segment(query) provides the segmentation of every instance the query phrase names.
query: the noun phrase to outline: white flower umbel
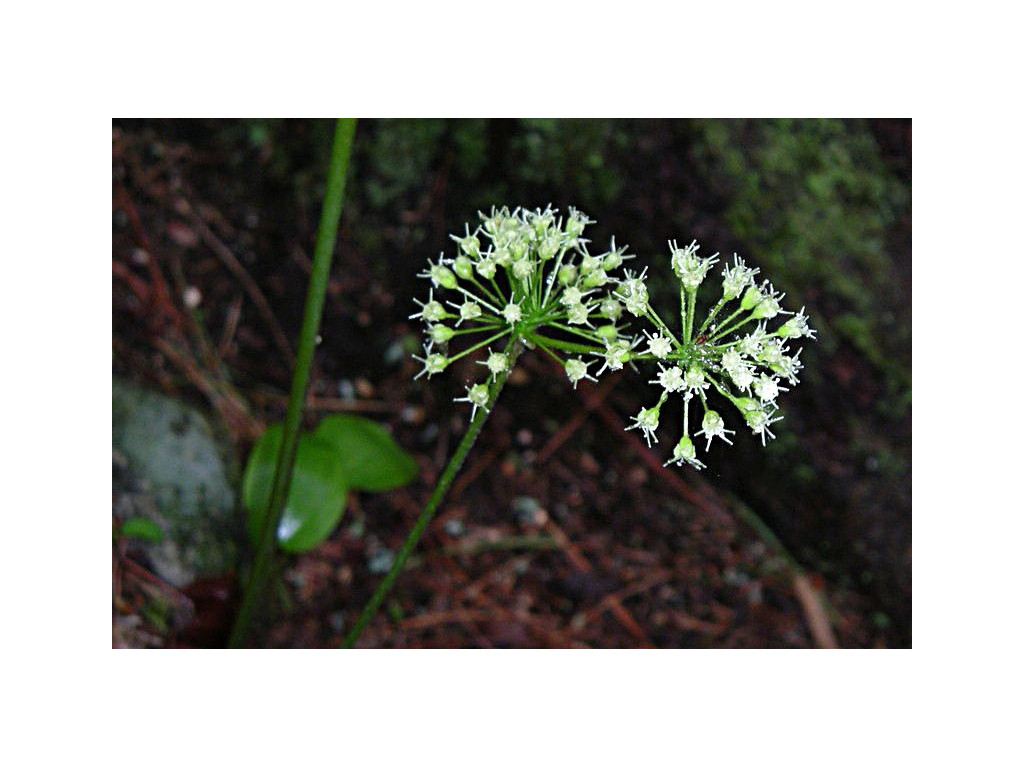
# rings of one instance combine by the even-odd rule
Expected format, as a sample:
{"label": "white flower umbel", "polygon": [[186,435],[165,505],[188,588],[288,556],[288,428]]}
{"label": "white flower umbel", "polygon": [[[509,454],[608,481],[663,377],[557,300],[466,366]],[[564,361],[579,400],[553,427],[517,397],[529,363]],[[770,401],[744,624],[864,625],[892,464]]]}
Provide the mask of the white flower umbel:
{"label": "white flower umbel", "polygon": [[[486,368],[489,381],[507,375],[519,348],[538,348],[559,362],[574,387],[584,379],[595,380],[603,371],[620,369],[638,342],[620,323],[624,307],[615,295],[621,285],[616,271],[630,256],[612,240],[608,252],[591,252],[585,233],[592,220],[572,207],[564,217],[550,207],[540,210],[493,208],[489,214],[481,213],[478,227],[465,226],[463,234],[452,235],[457,251],[428,261],[420,276],[431,284],[428,298],[410,318],[423,320],[425,333],[424,356],[415,358],[423,366],[417,376],[439,374],[463,357],[472,355]],[[646,303],[646,287],[640,274],[627,290],[638,313]],[[466,396],[455,400],[472,404],[475,410],[484,405],[483,393],[491,387],[469,384]],[[493,346],[505,337],[507,346],[501,352]],[[594,375],[590,372],[593,362],[603,363]]]}
{"label": "white flower umbel", "polygon": [[722,271],[721,294],[701,321],[696,317],[698,292],[718,257],[701,257],[696,240],[683,248],[669,241],[671,268],[679,280],[681,316],[678,325],[669,326],[651,306],[643,272],[637,275],[628,272],[613,295],[631,315],[647,320],[653,327],[642,330],[648,342],[644,352],[629,351],[624,360],[615,355],[623,350],[607,345],[605,368],[614,369],[626,362],[657,361],[659,374],[649,382],[662,388],[662,398],[654,408],[642,409],[628,429],[641,429],[649,444],[657,441],[660,408],[669,394],[683,397],[683,429],[668,463],[701,468],[689,427],[690,400],[700,400],[705,410],[701,429],[693,434],[707,438],[706,451],[714,437],[730,444],[735,431],[727,428],[724,416],[707,404],[716,391],[734,405],[751,431],[764,442],[773,436],[770,426],[782,419],[775,402],[789,388],[781,386],[782,379],[794,385],[800,368],[799,351],[790,353],[786,345],[796,339],[815,337],[803,310],[785,321],[782,316],[792,314],[781,307],[784,295],[774,289],[768,281],[754,283],[758,270],[748,266],[738,256]]}

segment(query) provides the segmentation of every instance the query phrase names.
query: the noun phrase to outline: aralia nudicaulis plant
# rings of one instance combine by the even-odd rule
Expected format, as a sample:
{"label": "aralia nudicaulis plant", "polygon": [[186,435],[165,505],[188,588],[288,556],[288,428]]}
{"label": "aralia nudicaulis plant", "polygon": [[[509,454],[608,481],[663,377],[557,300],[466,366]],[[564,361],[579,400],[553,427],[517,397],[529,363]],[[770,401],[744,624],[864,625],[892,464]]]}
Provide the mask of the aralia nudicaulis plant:
{"label": "aralia nudicaulis plant", "polygon": [[583,233],[592,220],[572,207],[564,217],[550,207],[543,210],[495,208],[472,231],[467,224],[464,235],[452,236],[457,245],[456,255],[431,260],[420,275],[430,283],[425,301],[417,301],[418,309],[410,318],[422,321],[425,337],[423,354],[415,357],[422,367],[416,377],[440,375],[456,362],[473,355],[480,367],[480,379],[466,387],[465,395],[454,400],[471,405],[471,421],[414,526],[395,557],[391,567],[343,642],[350,647],[380,606],[458,472],[522,351],[537,347],[558,362],[574,387],[583,379],[594,380],[604,371],[621,369],[640,340],[626,335],[619,323],[628,305],[615,294],[637,281],[628,271],[624,280],[616,275],[628,255],[612,241],[607,251],[593,254]]}
{"label": "aralia nudicaulis plant", "polygon": [[[739,410],[743,420],[762,441],[773,435],[769,427],[780,419],[775,398],[798,380],[799,352],[791,355],[786,345],[793,339],[814,336],[802,311],[769,331],[768,323],[786,314],[778,303],[782,297],[767,283],[755,283],[756,271],[737,258],[723,272],[722,295],[699,326],[695,317],[697,291],[718,259],[698,257],[696,242],[682,249],[670,242],[672,268],[680,282],[680,324],[671,329],[651,306],[644,271],[619,270],[630,256],[612,240],[608,250],[593,254],[583,233],[592,220],[572,207],[564,217],[550,207],[543,210],[493,209],[476,228],[451,237],[457,244],[456,254],[431,261],[419,276],[430,282],[427,295],[411,318],[422,322],[425,340],[417,378],[438,376],[462,358],[475,359],[481,375],[454,401],[471,405],[471,422],[388,572],[343,642],[351,647],[376,612],[435,513],[488,416],[521,352],[537,348],[558,362],[572,385],[645,361],[658,364],[654,383],[662,388],[657,404],[641,409],[630,429],[641,429],[650,447],[661,424],[661,409],[671,394],[683,397],[682,433],[668,462],[702,469],[692,437],[729,439],[724,417],[709,404],[708,395],[713,389]],[[690,410],[694,398],[702,404],[701,430],[691,433]],[[628,323],[644,320],[653,326],[631,336]]]}

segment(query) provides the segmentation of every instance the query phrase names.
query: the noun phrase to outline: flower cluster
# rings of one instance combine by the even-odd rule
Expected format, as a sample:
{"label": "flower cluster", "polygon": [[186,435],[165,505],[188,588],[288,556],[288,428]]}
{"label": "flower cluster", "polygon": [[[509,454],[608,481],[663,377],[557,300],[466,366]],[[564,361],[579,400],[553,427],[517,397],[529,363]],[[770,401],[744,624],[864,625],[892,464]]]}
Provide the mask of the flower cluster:
{"label": "flower cluster", "polygon": [[[507,373],[517,353],[516,343],[539,347],[560,362],[574,387],[583,379],[595,380],[602,371],[620,369],[640,340],[624,336],[618,322],[631,303],[615,297],[624,291],[631,296],[630,280],[622,281],[614,275],[626,259],[625,248],[616,248],[613,238],[609,251],[593,256],[583,235],[591,220],[573,207],[564,219],[550,206],[543,210],[493,209],[489,215],[480,214],[481,224],[471,231],[467,225],[464,236],[451,236],[458,246],[455,257],[440,256],[419,275],[432,283],[426,302],[416,302],[421,310],[410,317],[424,321],[426,337],[419,376],[440,374],[458,359],[486,349],[488,355],[478,362],[486,368],[486,381],[467,385],[465,397],[455,399],[472,405],[474,417],[478,408],[487,408],[491,397],[491,383]],[[500,352],[491,347],[508,335],[512,341]],[[469,342],[460,352],[453,349],[456,340]],[[589,369],[597,360],[605,363],[595,374]]]}
{"label": "flower cluster", "polygon": [[[630,355],[633,360],[655,361],[659,373],[649,382],[662,388],[657,404],[642,409],[627,429],[640,429],[649,445],[656,442],[662,407],[672,394],[683,397],[682,433],[668,462],[702,468],[693,438],[705,437],[707,450],[715,437],[728,442],[735,431],[727,428],[724,417],[709,405],[707,395],[713,389],[734,405],[751,431],[763,441],[774,436],[770,427],[782,418],[775,400],[798,381],[800,351],[791,354],[788,345],[792,340],[815,337],[802,310],[795,314],[781,309],[782,296],[767,282],[756,282],[758,270],[749,267],[738,256],[722,271],[721,296],[698,327],[695,320],[697,292],[718,260],[716,255],[701,258],[696,241],[682,248],[675,241],[669,242],[672,269],[680,283],[681,323],[676,330],[670,329],[650,305],[643,274],[621,282],[616,293],[629,312],[654,324],[654,333],[645,331],[647,349]],[[699,398],[703,412],[700,428],[691,435],[690,403]],[[790,315],[771,331],[768,325]]]}

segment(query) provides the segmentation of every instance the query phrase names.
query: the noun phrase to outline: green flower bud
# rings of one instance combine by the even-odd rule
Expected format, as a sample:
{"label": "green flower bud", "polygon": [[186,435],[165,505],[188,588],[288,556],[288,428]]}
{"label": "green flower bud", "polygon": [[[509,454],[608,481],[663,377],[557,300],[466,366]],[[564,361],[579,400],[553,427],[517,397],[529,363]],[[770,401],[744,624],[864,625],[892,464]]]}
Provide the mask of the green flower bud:
{"label": "green flower bud", "polygon": [[430,267],[430,276],[436,287],[439,286],[452,290],[456,289],[458,285],[456,275],[448,268],[439,264]]}
{"label": "green flower bud", "polygon": [[447,342],[455,335],[455,331],[451,328],[442,324],[431,325],[428,332],[431,339],[436,343],[442,344]]}
{"label": "green flower bud", "polygon": [[454,262],[454,272],[459,278],[468,279],[472,277],[474,268],[471,259],[465,256],[458,256]]}

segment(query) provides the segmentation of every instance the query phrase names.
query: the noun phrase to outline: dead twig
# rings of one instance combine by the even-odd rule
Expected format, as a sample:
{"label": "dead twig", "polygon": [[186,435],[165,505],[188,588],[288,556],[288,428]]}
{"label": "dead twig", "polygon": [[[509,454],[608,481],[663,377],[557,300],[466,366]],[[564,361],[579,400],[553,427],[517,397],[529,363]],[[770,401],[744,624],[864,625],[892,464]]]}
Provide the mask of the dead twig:
{"label": "dead twig", "polygon": [[153,343],[208,399],[221,416],[236,442],[252,442],[264,431],[261,422],[250,414],[241,397],[225,382],[215,380],[204,372],[190,355],[180,351],[164,338],[155,338]]}
{"label": "dead twig", "polygon": [[228,270],[240,283],[253,302],[258,312],[266,324],[276,345],[290,367],[294,361],[294,352],[267,299],[258,285],[231,250],[212,230],[203,218],[186,199],[181,198],[184,210],[189,214],[202,240],[207,244]]}
{"label": "dead twig", "polygon": [[[559,544],[569,560],[577,570],[587,573],[592,573],[594,569],[584,554],[569,538],[561,527],[549,518],[545,523],[545,527],[551,535]],[[629,611],[614,594],[606,596],[607,604],[604,609],[608,609],[630,634],[640,643],[641,647],[650,648],[654,647],[646,633]]]}
{"label": "dead twig", "polygon": [[572,621],[573,625],[583,625],[591,623],[606,610],[614,610],[614,604],[646,591],[670,579],[673,575],[671,570],[659,569],[645,577],[637,580],[628,586],[601,599],[597,605],[580,612]]}
{"label": "dead twig", "polygon": [[792,582],[795,594],[800,602],[813,639],[817,647],[822,648],[834,649],[839,647],[818,590],[814,587],[806,575],[801,572],[794,572]]}

